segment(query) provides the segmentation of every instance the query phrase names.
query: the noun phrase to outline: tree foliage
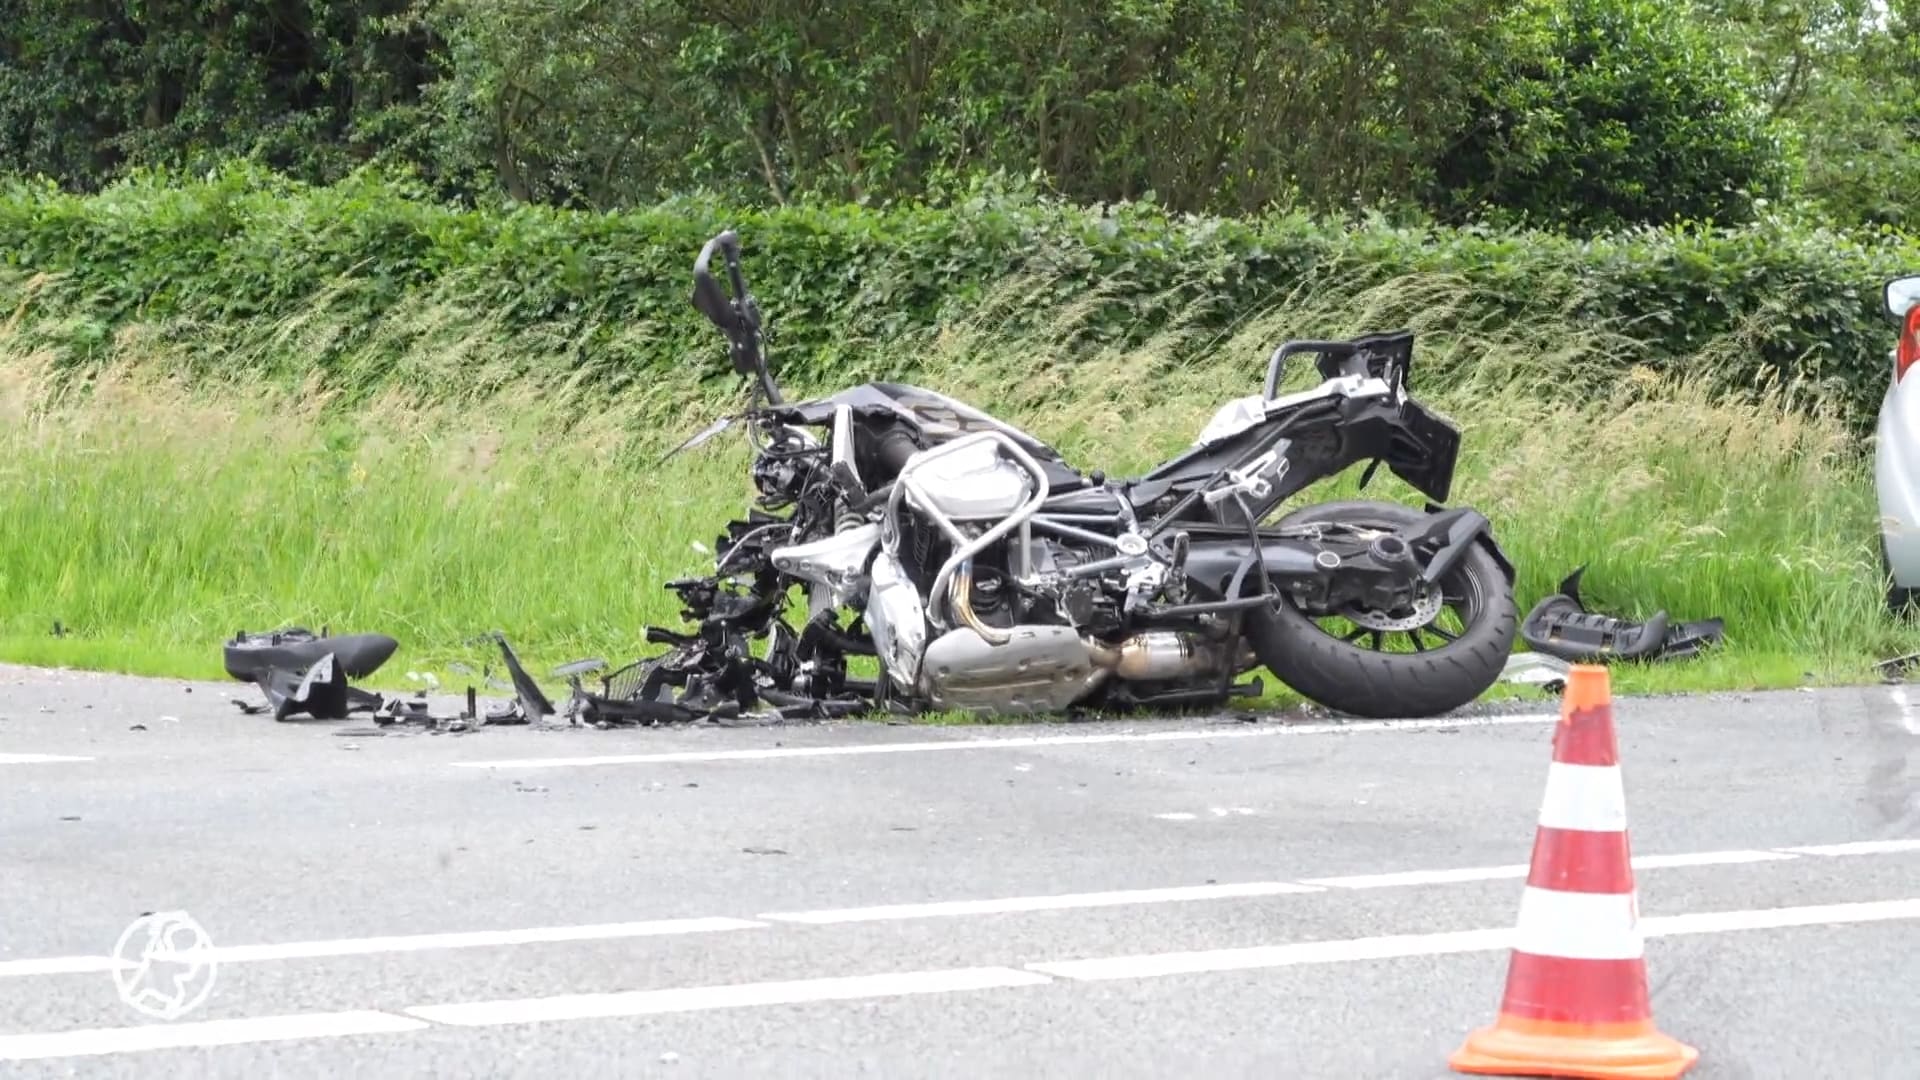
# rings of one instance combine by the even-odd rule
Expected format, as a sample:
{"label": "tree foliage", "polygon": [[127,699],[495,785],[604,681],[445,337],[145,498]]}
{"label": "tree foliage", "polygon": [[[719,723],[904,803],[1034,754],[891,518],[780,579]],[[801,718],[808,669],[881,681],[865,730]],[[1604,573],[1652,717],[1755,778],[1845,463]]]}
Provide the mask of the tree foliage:
{"label": "tree foliage", "polygon": [[1748,221],[1755,201],[1777,195],[1785,178],[1781,146],[1754,86],[1730,57],[1672,0],[1553,0],[1531,6],[1511,38],[1507,66],[1471,91],[1476,121],[1444,154],[1438,168],[1439,203],[1451,211],[1501,212],[1521,220],[1602,230],[1646,221]]}
{"label": "tree foliage", "polygon": [[704,188],[737,202],[908,200],[951,193],[982,173],[1039,178],[1058,194],[1085,202],[1153,198],[1183,210],[1249,211],[1284,200],[1332,207],[1392,197],[1411,188],[1445,134],[1464,120],[1459,104],[1495,47],[1512,0],[1388,0],[1362,7],[1336,0],[1050,0],[1011,6],[976,0],[867,0],[863,3],[663,0],[565,7],[525,0],[443,0],[426,18],[449,45],[453,76],[433,89],[440,111],[461,144],[452,159],[518,197],[604,208]]}
{"label": "tree foliage", "polygon": [[1914,176],[1920,172],[1920,0],[1701,0],[1719,32],[1720,47],[1762,75],[1769,111],[1794,137],[1793,160],[1800,174],[1799,194],[1828,216],[1847,221],[1911,227],[1920,221],[1912,194]]}
{"label": "tree foliage", "polygon": [[316,180],[333,178],[374,156],[423,119],[417,111],[420,87],[430,76],[434,45],[423,24],[395,18],[406,10],[405,0],[128,0],[0,0],[0,172],[48,175],[86,189],[141,165],[164,164],[201,172],[232,156],[248,156]]}
{"label": "tree foliage", "polygon": [[1015,6],[972,0],[253,0],[0,0],[0,173],[44,175],[84,192],[144,166],[201,172],[232,156],[255,159],[307,181],[330,181],[367,162],[410,166],[442,197],[612,209],[695,193],[736,205],[951,202],[994,177],[1082,202],[1150,201],[1177,211],[1236,214],[1281,207],[1328,213],[1394,209],[1511,218],[1580,229],[1681,219],[1748,220],[1763,198],[1802,195],[1835,213],[1877,222],[1906,222],[1920,74],[1913,29],[1920,0],[1041,0]]}

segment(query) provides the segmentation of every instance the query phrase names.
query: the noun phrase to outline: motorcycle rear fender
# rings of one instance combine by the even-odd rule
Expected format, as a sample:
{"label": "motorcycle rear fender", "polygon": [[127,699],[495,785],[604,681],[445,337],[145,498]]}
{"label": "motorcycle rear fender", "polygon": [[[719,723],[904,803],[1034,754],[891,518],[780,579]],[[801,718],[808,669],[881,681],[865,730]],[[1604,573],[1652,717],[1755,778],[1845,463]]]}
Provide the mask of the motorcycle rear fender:
{"label": "motorcycle rear fender", "polygon": [[1433,517],[1415,533],[1403,537],[1418,547],[1437,542],[1439,546],[1423,572],[1423,579],[1430,584],[1444,577],[1477,544],[1489,552],[1510,584],[1514,582],[1515,568],[1492,535],[1491,524],[1485,516],[1470,508],[1443,509],[1430,503],[1426,509]]}

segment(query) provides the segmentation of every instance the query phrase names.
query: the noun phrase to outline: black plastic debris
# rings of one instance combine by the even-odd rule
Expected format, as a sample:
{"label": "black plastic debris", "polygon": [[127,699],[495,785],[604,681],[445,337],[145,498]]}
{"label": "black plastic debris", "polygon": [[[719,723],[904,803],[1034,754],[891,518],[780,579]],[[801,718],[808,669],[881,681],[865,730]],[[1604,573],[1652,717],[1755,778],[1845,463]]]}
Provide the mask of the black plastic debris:
{"label": "black plastic debris", "polygon": [[391,657],[399,642],[385,635],[367,634],[339,636],[316,635],[302,627],[290,627],[261,634],[237,633],[224,647],[225,669],[232,678],[254,683],[263,693],[277,722],[302,714],[318,719],[345,719],[350,713],[377,710],[383,705],[379,695],[352,687],[348,680],[372,674]]}
{"label": "black plastic debris", "polygon": [[[395,638],[378,634],[331,635],[293,626],[262,633],[238,632],[224,647],[225,668],[231,677],[255,684],[267,698],[264,705],[236,699],[234,705],[249,716],[270,712],[278,722],[302,715],[327,721],[369,712],[378,729],[397,734],[409,729],[438,734],[538,723],[563,712],[567,725],[646,726],[700,722],[736,726],[843,717],[873,710],[872,687],[817,659],[813,647],[820,638],[840,631],[816,621],[797,634],[761,600],[730,594],[717,577],[670,582],[687,606],[682,613],[700,625],[695,634],[648,627],[646,640],[669,645],[667,652],[610,670],[606,659],[588,658],[555,668],[571,689],[562,711],[533,678],[502,631],[488,631],[468,644],[492,643],[498,648],[510,681],[495,679],[488,668],[478,673],[486,685],[513,695],[505,704],[483,710],[474,686],[465,688],[465,704],[456,718],[433,713],[424,691],[412,699],[389,697],[352,686],[351,680],[375,673],[399,649]],[[772,635],[772,647],[765,659],[751,655],[747,638],[763,629]],[[599,686],[589,689],[586,680],[597,673]],[[452,669],[474,674],[462,664]]]}
{"label": "black plastic debris", "polygon": [[303,672],[329,653],[336,656],[340,675],[348,679],[363,679],[378,670],[398,649],[398,640],[386,635],[366,634],[334,636],[316,635],[302,626],[257,634],[239,633],[226,644],[224,652],[226,670],[233,678],[243,681],[256,681],[262,669],[275,668],[293,672]]}
{"label": "black plastic debris", "polygon": [[1582,565],[1561,583],[1557,592],[1537,602],[1522,622],[1519,635],[1534,651],[1573,663],[1605,663],[1617,660],[1657,661],[1692,657],[1719,641],[1724,634],[1724,621],[1719,618],[1675,623],[1663,608],[1641,622],[1590,611],[1580,595],[1580,582],[1586,568]]}
{"label": "black plastic debris", "polygon": [[[680,599],[682,619],[693,625],[690,633],[651,625],[644,634],[647,643],[667,646],[666,652],[638,660],[605,676],[598,694],[575,687],[573,705],[582,719],[596,726],[651,726],[701,721],[727,725],[841,718],[884,709],[876,683],[848,676],[845,655],[873,655],[873,647],[835,622],[833,612],[822,612],[797,631],[779,616],[779,594],[770,587],[773,569],[766,550],[775,541],[767,526],[781,520],[754,510],[747,519],[728,522],[725,534],[716,537],[717,566],[754,567],[755,583],[744,588],[728,573],[668,581],[665,586]],[[763,634],[769,640],[765,656],[754,656],[750,642]]]}
{"label": "black plastic debris", "polygon": [[491,636],[500,647],[516,696],[521,717],[517,720],[495,719],[490,716],[489,723],[525,723],[554,714],[556,709],[521,663],[502,632],[494,631]]}
{"label": "black plastic debris", "polygon": [[433,715],[423,693],[416,699],[391,698],[351,686],[349,679],[367,676],[378,670],[398,648],[397,640],[381,634],[317,635],[302,627],[290,627],[257,635],[241,631],[226,644],[224,653],[227,672],[236,679],[255,683],[268,699],[265,707],[236,699],[235,705],[248,715],[271,711],[278,722],[301,714],[317,719],[343,719],[354,713],[369,713],[380,728],[419,727],[432,733],[471,731],[478,721],[471,691],[467,710],[457,717]]}
{"label": "black plastic debris", "polygon": [[1920,653],[1910,653],[1877,662],[1874,666],[1885,682],[1902,682],[1916,667],[1920,667]]}

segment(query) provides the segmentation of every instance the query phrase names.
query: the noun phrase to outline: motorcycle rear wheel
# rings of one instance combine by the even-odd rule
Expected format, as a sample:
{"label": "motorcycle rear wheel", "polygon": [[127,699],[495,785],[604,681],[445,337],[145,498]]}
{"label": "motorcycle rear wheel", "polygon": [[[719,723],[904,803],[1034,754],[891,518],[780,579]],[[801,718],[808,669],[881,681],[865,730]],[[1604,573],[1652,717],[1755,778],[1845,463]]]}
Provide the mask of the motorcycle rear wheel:
{"label": "motorcycle rear wheel", "polygon": [[[1292,690],[1331,710],[1363,718],[1419,718],[1441,715],[1474,701],[1499,679],[1511,654],[1519,620],[1513,588],[1490,552],[1477,545],[1439,582],[1440,610],[1422,620],[1417,613],[1354,612],[1341,615],[1358,629],[1343,633],[1328,630],[1317,619],[1334,616],[1310,616],[1287,597],[1276,608],[1255,608],[1246,615],[1245,633],[1259,661]],[[1279,521],[1283,526],[1332,522],[1396,531],[1427,516],[1415,508],[1391,502],[1343,501],[1304,507]],[[1436,625],[1451,606],[1458,612],[1463,628],[1456,633]],[[1411,652],[1386,651],[1387,638],[1398,635],[1409,641]],[[1379,629],[1387,623],[1412,629]],[[1369,638],[1374,648],[1361,646]]]}

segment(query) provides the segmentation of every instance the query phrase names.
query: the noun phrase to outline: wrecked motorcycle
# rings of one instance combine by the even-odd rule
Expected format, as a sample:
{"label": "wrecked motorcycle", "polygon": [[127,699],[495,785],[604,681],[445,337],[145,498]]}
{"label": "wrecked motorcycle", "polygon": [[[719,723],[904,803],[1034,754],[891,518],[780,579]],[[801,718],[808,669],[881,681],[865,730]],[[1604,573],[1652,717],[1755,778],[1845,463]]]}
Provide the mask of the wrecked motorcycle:
{"label": "wrecked motorcycle", "polygon": [[[1186,451],[1141,476],[1123,479],[1077,469],[1036,437],[929,388],[877,381],[797,404],[784,401],[763,353],[761,312],[741,273],[739,237],[730,229],[707,242],[694,264],[692,303],[726,338],[734,371],[752,382],[751,406],[696,433],[667,458],[741,424],[752,434],[757,505],[720,538],[712,576],[671,582],[694,632],[649,628],[648,640],[674,646],[665,656],[639,662],[589,700],[589,715],[633,721],[738,715],[766,701],[786,716],[946,710],[1000,714],[1217,705],[1261,692],[1259,680],[1236,681],[1262,666],[1295,691],[1335,711],[1369,718],[1437,715],[1471,702],[1500,678],[1517,630],[1512,568],[1480,512],[1446,508],[1460,443],[1459,429],[1407,394],[1414,342],[1411,331],[1282,344],[1269,356],[1263,392],[1225,403]],[[1380,500],[1308,505],[1263,524],[1275,508],[1315,482],[1367,461],[1362,489],[1381,464],[1430,499],[1423,509]],[[1320,379],[1309,390],[1280,394],[1289,361],[1312,356]],[[805,592],[805,616],[797,632],[784,616],[792,588]],[[849,658],[876,657],[875,678],[854,678]],[[1440,626],[1444,611],[1458,614],[1457,630]],[[722,255],[727,289],[710,265]]]}

